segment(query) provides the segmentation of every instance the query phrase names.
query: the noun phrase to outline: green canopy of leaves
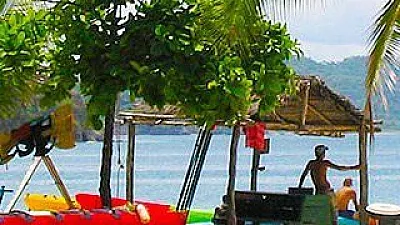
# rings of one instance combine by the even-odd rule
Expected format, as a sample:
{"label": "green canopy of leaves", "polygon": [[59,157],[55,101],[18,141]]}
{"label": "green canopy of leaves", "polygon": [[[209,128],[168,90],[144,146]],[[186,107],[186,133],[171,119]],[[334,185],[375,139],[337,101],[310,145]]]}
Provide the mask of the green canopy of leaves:
{"label": "green canopy of leaves", "polygon": [[259,113],[262,115],[273,110],[278,103],[279,95],[287,93],[293,88],[294,71],[283,62],[293,55],[299,53],[297,43],[290,38],[285,26],[264,21],[259,18],[253,24],[247,25],[247,29],[250,33],[251,39],[247,39],[246,56],[240,49],[243,43],[241,39],[233,39],[227,44],[223,46],[215,46],[216,38],[203,30],[208,28],[202,22],[203,18],[201,12],[196,4],[183,6],[177,1],[168,1],[168,5],[162,1],[152,1],[137,8],[139,12],[136,20],[132,21],[122,42],[127,52],[133,53],[124,55],[135,70],[141,74],[136,93],[152,105],[174,104],[179,106],[183,112],[201,123],[206,122],[212,124],[217,120],[232,122],[243,119],[254,102],[259,104]]}
{"label": "green canopy of leaves", "polygon": [[13,11],[0,18],[0,109],[0,117],[5,117],[10,116],[23,105],[30,103],[32,97],[44,78],[40,71],[44,68],[46,60],[46,55],[45,46],[47,45],[45,16],[47,14],[43,11],[36,11],[31,9],[23,13],[17,11]]}
{"label": "green canopy of leaves", "polygon": [[82,94],[88,97],[88,108],[94,125],[102,126],[98,117],[106,115],[109,110],[105,105],[116,100],[117,93],[128,89],[133,96],[143,97],[149,104],[161,107],[166,104],[173,104],[179,106],[185,114],[201,122],[213,123],[217,120],[232,122],[243,119],[253,104],[258,102],[260,115],[269,112],[278,104],[279,95],[289,92],[293,87],[294,71],[283,62],[299,52],[297,43],[291,39],[284,25],[264,21],[259,17],[249,24],[243,24],[251,38],[246,39],[246,51],[240,51],[243,39],[233,39],[224,46],[215,46],[216,38],[204,31],[210,24],[205,25],[201,7],[194,2],[184,2],[176,0],[162,0],[142,1],[136,8],[136,13],[122,18],[120,9],[127,4],[122,1],[115,5],[105,2],[77,0],[73,2],[65,1],[59,3],[54,10],[55,48],[53,52],[51,80],[55,85],[47,93],[53,98],[62,98],[65,94],[65,90],[70,89],[78,80]]}

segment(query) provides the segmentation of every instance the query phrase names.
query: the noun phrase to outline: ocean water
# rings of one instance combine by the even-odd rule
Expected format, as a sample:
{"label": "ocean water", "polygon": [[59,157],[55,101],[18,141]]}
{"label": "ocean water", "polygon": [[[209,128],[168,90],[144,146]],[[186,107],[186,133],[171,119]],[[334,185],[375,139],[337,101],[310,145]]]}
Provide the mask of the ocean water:
{"label": "ocean water", "polygon": [[[136,199],[152,200],[176,204],[197,135],[138,135],[136,149],[135,195]],[[270,192],[287,192],[288,187],[297,186],[300,174],[308,160],[313,158],[313,147],[317,144],[327,144],[330,148],[326,157],[336,164],[345,165],[353,165],[358,163],[358,135],[348,135],[344,138],[329,138],[310,136],[301,136],[285,133],[268,133],[271,140],[271,149],[270,154],[262,155],[260,165],[265,166],[265,171],[259,172],[258,181],[258,190]],[[369,151],[370,185],[370,203],[388,203],[400,205],[400,196],[397,191],[400,186],[400,133],[382,133],[376,135],[373,149]],[[98,142],[77,143],[77,148],[70,150],[53,150],[50,155],[57,167],[63,180],[71,194],[82,193],[98,193],[100,156],[102,144]],[[207,209],[212,209],[221,203],[221,196],[225,193],[228,175],[228,158],[230,139],[230,135],[213,135],[209,150],[196,193],[192,208]],[[10,162],[8,166],[0,166],[0,185],[5,185],[7,189],[17,189],[28,167],[33,161],[33,157],[17,158]],[[125,161],[124,154],[127,147],[126,141],[119,141],[114,144],[112,181],[112,196],[124,197],[125,187],[125,170],[117,165],[119,152],[121,160]],[[240,190],[248,190],[250,185],[250,171],[252,155],[252,150],[244,147],[244,136],[241,136],[238,154],[236,188]],[[25,193],[58,193],[53,181],[42,164],[29,184]],[[354,178],[355,189],[359,192],[359,180],[358,171],[342,171],[328,170],[328,178],[335,189],[340,187],[344,178],[350,176]],[[0,209],[4,209],[12,197],[11,194],[6,194]],[[24,210],[24,201],[20,200],[16,207]],[[305,180],[305,186],[312,186],[310,176]],[[122,179],[117,180],[118,176]]]}

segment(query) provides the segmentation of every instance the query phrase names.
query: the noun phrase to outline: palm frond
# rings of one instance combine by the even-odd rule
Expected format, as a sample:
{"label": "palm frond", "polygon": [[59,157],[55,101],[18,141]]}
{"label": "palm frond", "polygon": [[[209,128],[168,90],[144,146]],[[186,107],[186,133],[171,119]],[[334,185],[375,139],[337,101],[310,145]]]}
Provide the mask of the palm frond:
{"label": "palm frond", "polygon": [[253,0],[256,4],[260,6],[262,12],[262,16],[269,19],[274,20],[285,20],[288,15],[292,15],[298,12],[303,12],[312,8],[324,7],[325,3],[325,0]]}
{"label": "palm frond", "polygon": [[399,37],[400,27],[400,0],[390,0],[382,9],[380,15],[376,20],[373,26],[374,27],[371,35],[369,39],[370,46],[367,77],[365,82],[367,98],[368,97],[376,93],[380,96],[386,105],[385,91],[385,87],[390,91],[394,91],[394,86],[396,82],[396,76],[395,72],[399,67],[399,59],[400,41]]}
{"label": "palm frond", "polygon": [[3,9],[6,4],[6,0],[0,0],[0,11],[3,11]]}
{"label": "palm frond", "polygon": [[312,7],[319,7],[324,5],[325,0],[199,0],[202,18],[201,28],[206,34],[201,36],[210,37],[218,42],[212,44],[217,47],[220,46],[230,46],[230,43],[239,43],[239,52],[243,52],[245,54],[246,47],[252,39],[251,25],[257,23],[261,20],[278,20],[285,19],[286,15],[299,11],[305,10]]}
{"label": "palm frond", "polygon": [[211,36],[213,40],[218,40],[218,43],[212,43],[215,45],[228,46],[232,43],[241,42],[240,46],[246,46],[246,45],[251,37],[249,29],[251,29],[251,25],[256,23],[261,20],[260,14],[261,12],[257,0],[202,0],[200,3],[200,9],[202,17],[201,22],[202,31],[207,33],[204,36]]}
{"label": "palm frond", "polygon": [[0,16],[2,16],[6,14],[9,9],[10,9],[13,4],[14,0],[0,0]]}
{"label": "palm frond", "polygon": [[2,16],[6,14],[9,10],[14,10],[22,12],[26,12],[27,10],[31,8],[37,3],[36,1],[28,0],[0,0],[0,16]]}

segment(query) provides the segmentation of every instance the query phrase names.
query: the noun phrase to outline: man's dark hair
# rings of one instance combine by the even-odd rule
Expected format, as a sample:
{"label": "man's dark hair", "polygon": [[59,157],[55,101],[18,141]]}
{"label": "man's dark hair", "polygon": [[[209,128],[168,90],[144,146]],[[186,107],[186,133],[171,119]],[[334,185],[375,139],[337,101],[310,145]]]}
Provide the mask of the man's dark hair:
{"label": "man's dark hair", "polygon": [[319,157],[323,155],[324,153],[325,155],[325,151],[329,149],[327,146],[320,144],[321,145],[316,145],[314,149],[315,151],[315,156]]}

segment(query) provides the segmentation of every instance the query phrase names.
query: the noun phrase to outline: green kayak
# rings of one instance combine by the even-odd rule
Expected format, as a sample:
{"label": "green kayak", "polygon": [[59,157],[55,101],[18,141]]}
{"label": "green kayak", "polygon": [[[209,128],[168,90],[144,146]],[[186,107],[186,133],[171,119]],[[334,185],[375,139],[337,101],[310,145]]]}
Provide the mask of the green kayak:
{"label": "green kayak", "polygon": [[187,224],[199,223],[211,223],[214,213],[214,210],[195,209],[191,209],[189,213]]}
{"label": "green kayak", "polygon": [[[187,224],[202,223],[211,223],[214,213],[214,210],[196,209],[192,209],[189,214]],[[358,220],[355,220],[342,217],[339,217],[338,219],[339,225],[358,225],[360,224]]]}

